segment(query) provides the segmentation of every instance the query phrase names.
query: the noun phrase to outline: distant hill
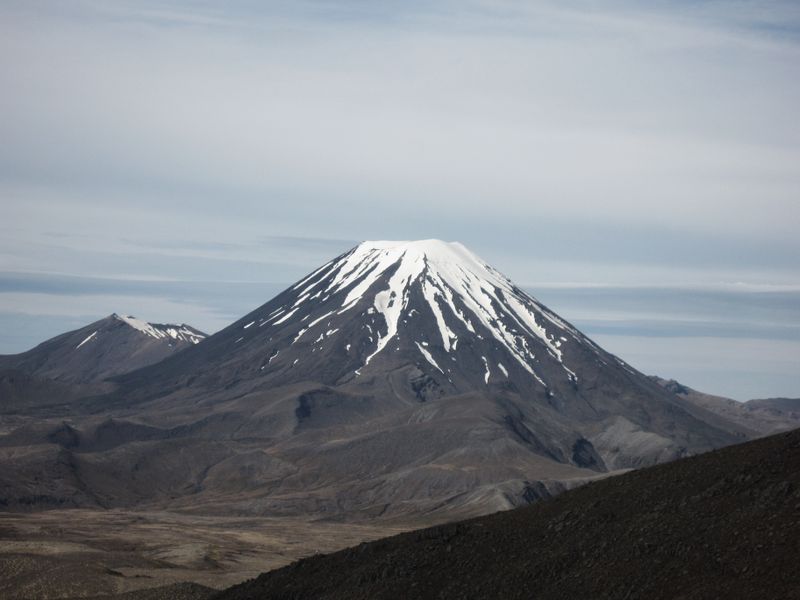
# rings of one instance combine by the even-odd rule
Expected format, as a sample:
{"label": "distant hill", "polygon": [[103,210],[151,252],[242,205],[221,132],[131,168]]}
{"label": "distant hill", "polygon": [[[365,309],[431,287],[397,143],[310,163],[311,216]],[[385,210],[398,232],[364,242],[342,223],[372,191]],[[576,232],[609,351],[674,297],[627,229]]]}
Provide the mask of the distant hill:
{"label": "distant hill", "polygon": [[18,354],[0,356],[0,369],[18,371],[27,375],[63,383],[80,384],[96,382],[155,363],[180,350],[198,343],[207,335],[187,325],[159,324],[148,323],[134,317],[113,314],[86,326],[57,336],[40,344],[31,350]]}
{"label": "distant hill", "polygon": [[697,391],[672,379],[668,380],[652,375],[651,379],[669,391],[697,406],[751,431],[756,435],[767,435],[800,427],[800,398],[791,399],[787,398],[756,399],[742,402]]}

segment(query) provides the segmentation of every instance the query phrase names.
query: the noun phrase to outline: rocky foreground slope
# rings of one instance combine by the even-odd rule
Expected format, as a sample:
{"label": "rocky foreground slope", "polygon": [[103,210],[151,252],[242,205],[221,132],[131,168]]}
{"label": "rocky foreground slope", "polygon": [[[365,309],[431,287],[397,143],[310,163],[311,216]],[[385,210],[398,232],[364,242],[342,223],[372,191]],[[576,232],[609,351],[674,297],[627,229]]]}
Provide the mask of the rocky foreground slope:
{"label": "rocky foreground slope", "polygon": [[800,573],[795,566],[800,547],[800,429],[702,455],[596,482],[532,506],[388,538],[327,555],[308,558],[212,596],[215,600],[324,599],[411,599],[500,598],[507,599],[626,598],[675,599],[800,598]]}

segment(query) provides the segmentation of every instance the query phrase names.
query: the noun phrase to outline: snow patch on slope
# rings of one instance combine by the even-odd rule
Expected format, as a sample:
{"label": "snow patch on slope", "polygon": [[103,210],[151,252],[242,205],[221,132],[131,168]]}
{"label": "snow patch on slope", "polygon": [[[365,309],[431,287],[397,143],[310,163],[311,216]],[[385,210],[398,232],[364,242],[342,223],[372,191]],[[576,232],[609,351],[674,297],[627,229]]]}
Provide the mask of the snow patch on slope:
{"label": "snow patch on slope", "polygon": [[196,344],[203,340],[206,336],[197,331],[190,328],[184,324],[178,325],[157,325],[141,320],[129,315],[125,316],[114,314],[113,317],[125,323],[134,329],[148,336],[158,339],[164,339],[169,338],[176,340],[184,341]]}
{"label": "snow patch on slope", "polygon": [[419,350],[428,362],[443,374],[445,374],[433,358],[431,354],[417,342],[415,342]]}
{"label": "snow patch on slope", "polygon": [[76,346],[76,350],[88,342],[92,339],[97,335],[97,331],[95,331],[92,333]]}

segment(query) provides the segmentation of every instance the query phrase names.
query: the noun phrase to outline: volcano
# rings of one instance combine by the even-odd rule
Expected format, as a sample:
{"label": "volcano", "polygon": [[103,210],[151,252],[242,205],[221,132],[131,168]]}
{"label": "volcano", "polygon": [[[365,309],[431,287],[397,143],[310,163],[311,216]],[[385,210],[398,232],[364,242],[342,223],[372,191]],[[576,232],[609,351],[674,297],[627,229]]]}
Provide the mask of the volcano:
{"label": "volcano", "polygon": [[601,352],[592,342],[461,245],[433,240],[410,242],[367,242],[326,264],[271,301],[211,339],[204,352],[185,357],[187,366],[196,357],[196,373],[209,372],[209,361],[219,369],[234,363],[237,378],[258,378],[273,385],[307,379],[328,385],[368,386],[387,372],[403,371],[413,381],[417,400],[502,387],[535,395],[544,394],[557,405],[563,390],[577,388],[578,376],[573,368],[588,356],[599,361],[610,361],[628,370],[623,363]]}
{"label": "volcano", "polygon": [[[671,460],[747,439],[753,433],[670,392],[602,348],[460,244],[425,240],[410,242],[365,242],[328,262],[268,302],[221,331],[153,365],[112,378],[115,391],[72,406],[83,413],[64,434],[61,421],[49,435],[38,426],[39,438],[59,445],[80,476],[79,494],[69,488],[49,489],[46,497],[74,494],[60,504],[115,506],[153,505],[193,511],[336,518],[450,517],[486,513],[523,504],[614,472]],[[4,500],[13,506],[13,484]],[[37,496],[29,485],[25,498]]]}

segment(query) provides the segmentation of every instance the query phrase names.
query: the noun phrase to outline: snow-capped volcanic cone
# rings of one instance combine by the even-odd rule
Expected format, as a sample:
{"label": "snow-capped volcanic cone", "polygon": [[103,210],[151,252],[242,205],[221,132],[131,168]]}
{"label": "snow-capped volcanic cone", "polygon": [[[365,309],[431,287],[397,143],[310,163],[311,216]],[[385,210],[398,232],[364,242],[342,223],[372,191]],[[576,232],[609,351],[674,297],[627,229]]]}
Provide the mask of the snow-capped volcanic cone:
{"label": "snow-capped volcanic cone", "polygon": [[187,325],[151,324],[131,316],[112,315],[76,330],[65,333],[44,342],[29,351],[15,355],[0,356],[0,368],[19,370],[24,373],[66,383],[85,383],[98,381],[156,363],[177,351],[196,344],[206,338],[205,334]]}

